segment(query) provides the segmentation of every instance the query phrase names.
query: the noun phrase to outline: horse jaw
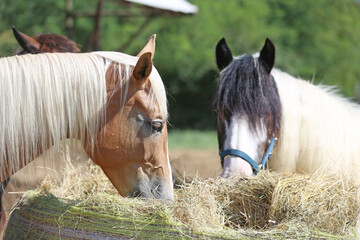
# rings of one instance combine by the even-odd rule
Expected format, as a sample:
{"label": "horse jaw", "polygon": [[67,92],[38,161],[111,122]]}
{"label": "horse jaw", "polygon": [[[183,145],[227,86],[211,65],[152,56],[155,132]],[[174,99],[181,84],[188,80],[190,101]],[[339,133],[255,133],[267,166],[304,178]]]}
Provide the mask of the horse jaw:
{"label": "horse jaw", "polygon": [[[246,119],[240,118],[233,116],[230,120],[230,124],[226,123],[225,124],[226,137],[224,143],[224,149],[236,149],[244,152],[250,156],[257,164],[260,164],[261,158],[260,152],[263,152],[260,148],[266,140],[266,129],[261,129],[256,132],[252,129]],[[226,178],[237,175],[246,176],[250,176],[254,175],[253,170],[250,164],[246,161],[239,157],[233,156],[229,156],[224,159],[223,171],[221,176]]]}

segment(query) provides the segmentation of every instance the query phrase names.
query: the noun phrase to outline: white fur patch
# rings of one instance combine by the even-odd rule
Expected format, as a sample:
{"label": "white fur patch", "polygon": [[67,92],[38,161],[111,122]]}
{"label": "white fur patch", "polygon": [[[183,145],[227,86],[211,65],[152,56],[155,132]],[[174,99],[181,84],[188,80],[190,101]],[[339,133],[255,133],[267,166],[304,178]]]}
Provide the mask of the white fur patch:
{"label": "white fur patch", "polygon": [[[263,154],[258,152],[259,147],[266,141],[266,129],[261,129],[256,133],[251,129],[249,124],[246,119],[240,118],[233,116],[230,120],[230,126],[225,122],[226,137],[224,143],[224,150],[229,149],[236,149],[244,152],[248,155],[258,164],[260,164],[262,155]],[[253,175],[253,170],[250,164],[246,161],[238,157],[234,156],[229,156],[224,159],[224,167],[221,176],[226,177],[233,175],[243,175],[248,176]]]}
{"label": "white fur patch", "polygon": [[358,183],[360,183],[360,149],[359,145],[360,141],[360,110],[359,106],[338,95],[329,87],[319,86],[314,85],[310,82],[290,76],[290,75],[277,69],[273,69],[272,74],[277,84],[281,102],[282,110],[282,118],[280,134],[278,143],[274,148],[272,160],[269,164],[270,169],[281,172],[291,172],[312,173],[321,168],[331,170],[345,176],[350,176]]}

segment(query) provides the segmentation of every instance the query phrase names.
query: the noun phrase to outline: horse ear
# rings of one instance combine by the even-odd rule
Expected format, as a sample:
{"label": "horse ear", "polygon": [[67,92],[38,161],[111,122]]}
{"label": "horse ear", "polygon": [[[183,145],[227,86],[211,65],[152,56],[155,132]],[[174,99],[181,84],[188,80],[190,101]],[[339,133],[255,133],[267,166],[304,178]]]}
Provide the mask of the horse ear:
{"label": "horse ear", "polygon": [[263,64],[268,74],[270,74],[271,71],[274,65],[275,57],[275,47],[271,40],[267,38],[266,37],[265,43],[260,53],[260,55],[259,59]]}
{"label": "horse ear", "polygon": [[145,53],[150,52],[152,56],[151,60],[152,59],[153,59],[155,52],[155,44],[156,34],[154,34],[148,38],[147,43],[144,47],[139,53],[137,56],[139,57],[143,55]]}
{"label": "horse ear", "polygon": [[232,53],[227,44],[225,38],[222,38],[218,43],[216,47],[216,62],[218,67],[220,71],[222,70],[229,65],[229,64],[233,59]]}
{"label": "horse ear", "polygon": [[150,75],[152,70],[152,54],[151,52],[147,52],[140,56],[140,57],[137,62],[132,74],[133,78],[138,86],[142,86],[146,81]]}
{"label": "horse ear", "polygon": [[14,35],[19,44],[24,50],[25,52],[30,53],[34,53],[38,52],[40,48],[40,44],[38,41],[31,37],[24,34],[19,31],[13,26],[12,25],[13,33]]}

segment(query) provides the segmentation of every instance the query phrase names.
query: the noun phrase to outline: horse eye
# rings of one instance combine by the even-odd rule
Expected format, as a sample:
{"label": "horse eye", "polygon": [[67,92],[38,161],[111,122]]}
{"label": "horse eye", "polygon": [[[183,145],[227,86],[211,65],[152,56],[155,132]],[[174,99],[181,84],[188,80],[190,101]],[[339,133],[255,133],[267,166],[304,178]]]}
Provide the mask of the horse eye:
{"label": "horse eye", "polygon": [[151,128],[152,132],[157,133],[157,132],[161,132],[163,128],[163,121],[159,120],[153,120],[151,123]]}

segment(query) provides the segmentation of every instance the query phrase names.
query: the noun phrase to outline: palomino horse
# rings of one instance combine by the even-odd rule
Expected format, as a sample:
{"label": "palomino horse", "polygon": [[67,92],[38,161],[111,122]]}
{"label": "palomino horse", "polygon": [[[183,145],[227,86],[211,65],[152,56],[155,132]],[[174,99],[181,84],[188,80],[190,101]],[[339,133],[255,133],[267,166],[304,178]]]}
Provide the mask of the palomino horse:
{"label": "palomino horse", "polygon": [[122,196],[169,199],[173,199],[172,176],[168,157],[167,134],[167,105],[165,89],[160,76],[152,63],[155,50],[155,36],[152,36],[137,57],[115,52],[71,53],[48,53],[0,58],[0,103],[0,133],[0,159],[1,165],[0,180],[3,181],[49,147],[66,138],[79,138],[83,143],[85,151],[95,163],[99,165]]}
{"label": "palomino horse", "polygon": [[[214,101],[214,106],[218,114],[218,136],[219,148],[223,166],[222,176],[226,177],[239,174],[244,175],[252,175],[260,168],[267,166],[271,170],[288,173],[298,172],[305,173],[312,173],[321,168],[331,170],[343,176],[350,176],[358,183],[360,179],[360,146],[360,106],[351,102],[335,93],[332,87],[316,86],[306,81],[293,77],[286,73],[273,68],[275,56],[275,48],[272,42],[267,38],[259,55],[244,55],[234,58],[225,40],[221,38],[216,48],[216,59],[220,72],[218,87]],[[273,157],[266,163],[273,146]]]}
{"label": "palomino horse", "polygon": [[[79,48],[78,48],[76,43],[64,36],[56,34],[38,34],[33,37],[28,36],[25,34],[19,31],[13,26],[12,29],[15,37],[22,49],[16,53],[19,55],[30,53],[34,54],[46,52],[76,52],[74,53],[80,52]],[[0,183],[0,212],[2,213],[0,219],[4,220],[5,215],[2,211],[2,195],[5,190],[6,186],[10,179],[9,178],[4,181]]]}

